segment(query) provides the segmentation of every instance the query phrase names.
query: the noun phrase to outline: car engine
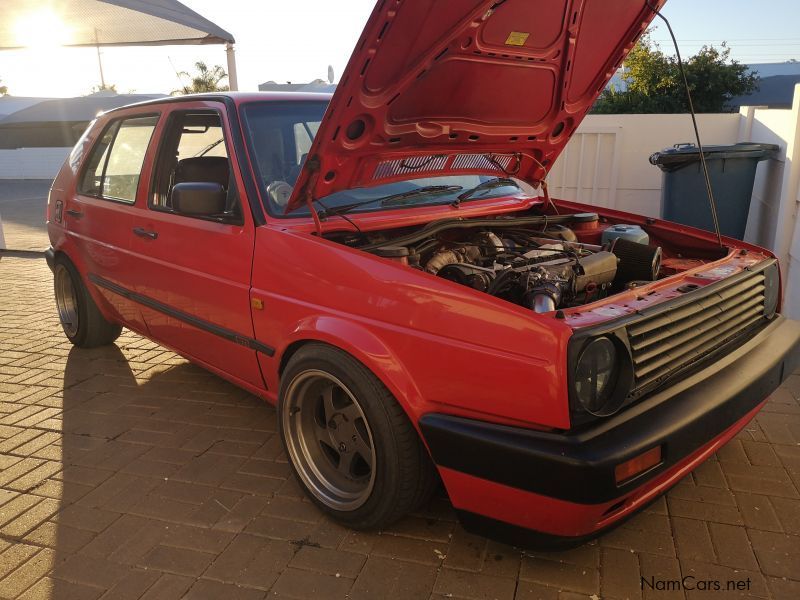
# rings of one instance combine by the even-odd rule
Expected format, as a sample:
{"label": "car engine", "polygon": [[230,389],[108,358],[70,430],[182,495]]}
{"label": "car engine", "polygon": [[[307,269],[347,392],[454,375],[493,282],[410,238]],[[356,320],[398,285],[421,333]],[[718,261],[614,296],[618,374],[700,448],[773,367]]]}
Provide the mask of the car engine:
{"label": "car engine", "polygon": [[[580,243],[574,231],[563,225],[539,218],[533,221],[545,226],[530,226],[527,219],[462,221],[430,224],[421,230],[394,236],[374,234],[366,245],[355,238],[340,241],[374,254],[528,308],[536,312],[545,312],[589,303],[605,297],[614,292],[656,280],[660,273],[662,248],[621,238],[605,245]],[[568,218],[550,219],[569,223]]]}

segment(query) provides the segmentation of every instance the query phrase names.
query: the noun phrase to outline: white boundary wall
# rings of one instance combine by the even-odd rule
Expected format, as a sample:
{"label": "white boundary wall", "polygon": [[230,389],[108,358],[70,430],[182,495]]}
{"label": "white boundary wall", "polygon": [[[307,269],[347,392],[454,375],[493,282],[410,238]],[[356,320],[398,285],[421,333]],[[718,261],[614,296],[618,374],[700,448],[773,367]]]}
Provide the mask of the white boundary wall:
{"label": "white boundary wall", "polygon": [[[689,115],[638,115],[590,115],[583,121],[565,150],[553,167],[548,178],[550,192],[553,196],[656,217],[660,214],[662,172],[648,162],[651,154],[679,143],[691,143],[695,137]],[[704,145],[724,145],[736,143],[741,117],[737,113],[725,114],[706,114],[698,116]]]}
{"label": "white boundary wall", "polygon": [[70,152],[72,148],[23,148],[14,150],[0,150],[0,180],[5,179],[54,179]]}

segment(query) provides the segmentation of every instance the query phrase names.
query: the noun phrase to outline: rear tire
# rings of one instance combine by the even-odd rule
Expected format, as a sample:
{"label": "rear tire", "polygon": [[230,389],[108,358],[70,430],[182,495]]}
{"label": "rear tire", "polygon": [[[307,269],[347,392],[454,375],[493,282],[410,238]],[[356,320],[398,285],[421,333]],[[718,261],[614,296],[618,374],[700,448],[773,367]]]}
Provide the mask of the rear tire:
{"label": "rear tire", "polygon": [[102,314],[86,288],[80,275],[70,260],[65,257],[61,256],[56,258],[54,269],[54,292],[60,320],[64,333],[73,345],[83,348],[89,348],[111,344],[118,338],[123,328],[118,324],[107,321]]}
{"label": "rear tire", "polygon": [[405,412],[384,385],[363,365],[347,354],[330,346],[315,343],[302,347],[290,360],[282,375],[278,407],[279,426],[284,448],[295,476],[311,500],[324,512],[340,523],[356,529],[384,528],[429,500],[437,482],[436,472],[425,448]]}

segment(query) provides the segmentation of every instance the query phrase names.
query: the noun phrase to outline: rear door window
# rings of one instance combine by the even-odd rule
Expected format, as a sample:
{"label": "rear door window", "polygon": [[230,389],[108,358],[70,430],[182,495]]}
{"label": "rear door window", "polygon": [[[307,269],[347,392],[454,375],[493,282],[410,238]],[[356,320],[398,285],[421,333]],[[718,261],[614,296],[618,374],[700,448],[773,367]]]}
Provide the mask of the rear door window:
{"label": "rear door window", "polygon": [[145,156],[158,120],[158,116],[146,116],[120,120],[113,123],[107,128],[102,137],[92,150],[87,162],[87,166],[80,183],[79,192],[87,195],[105,198],[132,204],[135,200]]}

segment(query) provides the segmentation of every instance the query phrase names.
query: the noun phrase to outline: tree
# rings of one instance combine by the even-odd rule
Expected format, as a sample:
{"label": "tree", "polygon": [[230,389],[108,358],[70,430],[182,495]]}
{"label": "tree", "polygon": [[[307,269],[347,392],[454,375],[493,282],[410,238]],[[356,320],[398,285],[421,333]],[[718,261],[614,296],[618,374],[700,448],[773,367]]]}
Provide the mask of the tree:
{"label": "tree", "polygon": [[0,79],[0,96],[2,96],[6,95],[8,90],[7,88],[8,87],[1,84],[2,83],[2,79]]}
{"label": "tree", "polygon": [[172,92],[177,95],[220,91],[228,91],[230,87],[219,84],[228,77],[225,70],[219,65],[209,68],[204,61],[197,61],[195,64],[196,71],[193,75],[185,71],[178,73],[179,77],[190,80],[188,84],[179,89]]}
{"label": "tree", "polygon": [[[630,53],[624,64],[625,90],[618,90],[613,87],[604,91],[593,108],[593,112],[609,114],[630,113],[682,113],[688,111],[685,88],[676,57],[665,55],[657,44],[652,41],[648,32],[639,42]],[[705,46],[695,55],[683,62],[696,111],[700,113],[728,112],[732,109],[727,105],[731,98],[749,93],[758,89],[759,78],[747,66],[730,59],[730,48],[724,42],[721,47]]]}
{"label": "tree", "polygon": [[102,92],[107,91],[115,93],[118,93],[116,86],[116,84],[111,84],[105,83],[107,84],[102,84],[95,86],[91,88],[90,94],[93,94]]}

